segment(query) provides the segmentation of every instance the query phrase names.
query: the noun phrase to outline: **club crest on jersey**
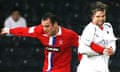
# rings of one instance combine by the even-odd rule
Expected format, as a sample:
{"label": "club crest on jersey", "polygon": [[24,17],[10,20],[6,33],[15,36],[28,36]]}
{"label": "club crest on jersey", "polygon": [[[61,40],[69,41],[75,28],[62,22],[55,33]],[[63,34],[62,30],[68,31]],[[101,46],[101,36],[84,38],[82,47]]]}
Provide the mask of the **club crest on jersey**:
{"label": "club crest on jersey", "polygon": [[52,52],[59,52],[60,50],[60,48],[56,47],[46,47],[45,49]]}
{"label": "club crest on jersey", "polygon": [[100,36],[96,34],[95,36],[98,37]]}
{"label": "club crest on jersey", "polygon": [[63,44],[63,40],[59,40],[59,44],[62,45]]}
{"label": "club crest on jersey", "polygon": [[107,31],[107,34],[109,34],[109,31]]}

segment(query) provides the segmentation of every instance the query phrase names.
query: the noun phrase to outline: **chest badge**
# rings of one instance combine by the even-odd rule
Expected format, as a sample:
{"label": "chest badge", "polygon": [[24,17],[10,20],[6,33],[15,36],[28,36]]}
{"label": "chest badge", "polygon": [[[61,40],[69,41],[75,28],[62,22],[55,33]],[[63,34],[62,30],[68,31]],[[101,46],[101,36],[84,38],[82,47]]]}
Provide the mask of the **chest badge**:
{"label": "chest badge", "polygon": [[63,44],[63,40],[59,40],[59,44],[62,45]]}

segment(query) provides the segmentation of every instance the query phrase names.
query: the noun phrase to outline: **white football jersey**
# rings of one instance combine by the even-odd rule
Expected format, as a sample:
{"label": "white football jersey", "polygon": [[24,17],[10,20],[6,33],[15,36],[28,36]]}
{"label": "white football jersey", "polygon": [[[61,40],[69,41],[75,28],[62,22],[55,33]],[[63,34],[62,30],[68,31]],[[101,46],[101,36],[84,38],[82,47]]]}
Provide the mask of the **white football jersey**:
{"label": "white football jersey", "polygon": [[90,44],[93,42],[101,46],[108,47],[109,48],[111,46],[115,52],[116,47],[115,46],[115,39],[116,41],[113,31],[113,29],[110,23],[104,23],[103,26],[104,29],[102,30],[96,25],[92,23],[89,23],[85,28],[83,31],[83,32],[79,41],[80,44],[79,47],[78,51],[83,54],[94,55],[99,55],[99,53],[97,53],[93,50],[90,48]]}

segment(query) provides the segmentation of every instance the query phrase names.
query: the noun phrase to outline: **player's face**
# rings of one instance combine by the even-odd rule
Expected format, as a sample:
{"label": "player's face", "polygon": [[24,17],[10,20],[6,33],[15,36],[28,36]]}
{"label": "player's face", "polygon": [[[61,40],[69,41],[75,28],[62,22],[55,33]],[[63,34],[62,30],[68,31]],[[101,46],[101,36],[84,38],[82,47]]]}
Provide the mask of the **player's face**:
{"label": "player's face", "polygon": [[106,19],[106,12],[104,11],[96,11],[96,12],[92,17],[92,22],[99,26],[102,26]]}
{"label": "player's face", "polygon": [[14,21],[17,21],[19,19],[20,15],[19,11],[14,11],[12,14],[12,19],[13,17]]}
{"label": "player's face", "polygon": [[57,32],[57,26],[56,28],[57,24],[55,23],[56,24],[52,24],[50,19],[49,18],[46,20],[42,20],[42,23],[43,29],[45,32],[46,33],[51,36],[56,34]]}

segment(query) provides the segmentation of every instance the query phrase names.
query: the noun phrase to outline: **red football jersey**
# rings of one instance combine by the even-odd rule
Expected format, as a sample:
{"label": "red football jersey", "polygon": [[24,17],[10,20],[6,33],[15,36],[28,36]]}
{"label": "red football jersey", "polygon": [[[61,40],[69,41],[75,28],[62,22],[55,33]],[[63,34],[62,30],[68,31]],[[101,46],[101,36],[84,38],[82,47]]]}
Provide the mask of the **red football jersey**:
{"label": "red football jersey", "polygon": [[70,66],[72,55],[72,51],[71,47],[73,46],[78,47],[78,34],[69,29],[67,29],[63,27],[59,27],[59,31],[57,35],[53,36],[50,36],[46,34],[43,30],[43,28],[40,24],[39,26],[35,26],[27,28],[20,28],[10,29],[10,33],[16,35],[21,36],[25,36],[34,37],[40,40],[41,44],[42,43],[45,48],[44,47],[45,58],[43,70],[43,72],[70,72]]}

